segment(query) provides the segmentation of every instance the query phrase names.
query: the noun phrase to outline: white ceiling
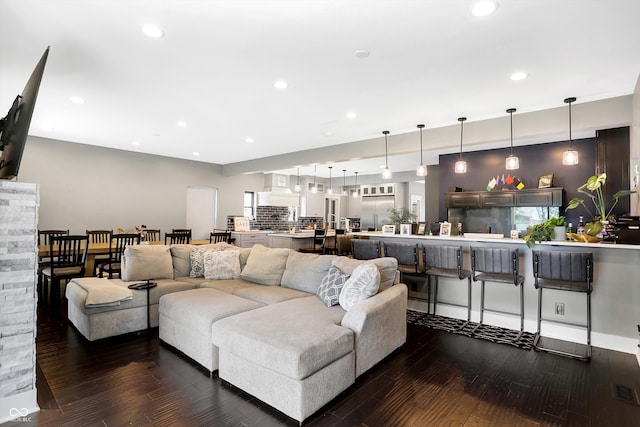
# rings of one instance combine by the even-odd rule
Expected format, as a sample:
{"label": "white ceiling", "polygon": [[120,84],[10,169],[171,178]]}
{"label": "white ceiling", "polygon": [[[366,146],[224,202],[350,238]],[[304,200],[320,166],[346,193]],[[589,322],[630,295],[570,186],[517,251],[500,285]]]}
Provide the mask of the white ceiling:
{"label": "white ceiling", "polygon": [[[46,46],[52,46],[29,134],[35,136],[221,164],[226,164],[377,137],[387,128],[393,134],[415,131],[417,122],[432,127],[453,125],[462,114],[472,121],[505,116],[505,108],[516,106],[521,113],[562,106],[563,97],[577,96],[580,103],[632,93],[640,71],[640,0],[501,0],[495,14],[480,19],[470,14],[472,0],[211,1],[199,0],[0,0],[0,112],[18,95]],[[141,26],[151,23],[163,28],[165,36],[154,40],[142,34]],[[510,81],[511,73],[522,70],[530,75],[523,81]],[[280,91],[272,86],[277,79],[287,80],[288,88]],[[370,50],[370,57],[361,60],[353,54],[358,49]],[[83,97],[84,105],[70,102],[72,96]],[[354,120],[344,117],[349,110],[358,114]],[[455,151],[458,141],[451,140],[451,151]]]}

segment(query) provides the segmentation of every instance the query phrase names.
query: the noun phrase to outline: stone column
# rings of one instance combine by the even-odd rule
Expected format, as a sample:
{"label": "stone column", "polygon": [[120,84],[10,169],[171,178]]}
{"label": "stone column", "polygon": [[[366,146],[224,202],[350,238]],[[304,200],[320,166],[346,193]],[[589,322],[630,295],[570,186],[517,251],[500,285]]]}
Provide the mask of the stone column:
{"label": "stone column", "polygon": [[12,419],[30,421],[28,414],[38,410],[37,401],[35,363],[36,365],[36,314],[37,228],[39,197],[39,185],[33,184],[0,180],[0,423]]}

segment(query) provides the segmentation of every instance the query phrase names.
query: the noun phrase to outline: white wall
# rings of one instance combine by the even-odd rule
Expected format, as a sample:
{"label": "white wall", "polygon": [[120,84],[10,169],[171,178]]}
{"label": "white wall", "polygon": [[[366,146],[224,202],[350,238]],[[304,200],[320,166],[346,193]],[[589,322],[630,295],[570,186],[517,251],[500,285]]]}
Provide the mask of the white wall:
{"label": "white wall", "polygon": [[120,227],[125,229],[144,224],[151,228],[160,228],[163,233],[173,228],[181,228],[186,226],[186,193],[189,186],[218,188],[218,212],[216,228],[226,228],[226,215],[241,215],[243,210],[243,191],[262,191],[264,184],[264,174],[222,176],[222,166],[217,165],[59,141],[29,136],[26,144],[18,179],[23,182],[39,183],[41,200],[38,228],[43,229],[69,228],[72,233],[84,233],[86,229],[116,229]]}
{"label": "white wall", "polygon": [[[639,163],[640,165],[640,76],[639,76],[633,96],[633,103],[632,122],[630,134],[630,164],[631,178],[632,180],[636,168],[640,168]],[[640,194],[631,194],[631,215],[640,215]],[[640,190],[640,186],[634,189]],[[633,180],[631,185],[633,186]]]}

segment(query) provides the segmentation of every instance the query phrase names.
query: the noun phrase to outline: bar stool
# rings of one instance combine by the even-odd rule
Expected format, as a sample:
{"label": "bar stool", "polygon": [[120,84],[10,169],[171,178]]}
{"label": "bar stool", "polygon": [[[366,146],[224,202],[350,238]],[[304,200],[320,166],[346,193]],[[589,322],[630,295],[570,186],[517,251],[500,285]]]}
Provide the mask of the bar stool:
{"label": "bar stool", "polygon": [[435,315],[437,314],[436,310],[438,289],[438,281],[439,277],[457,278],[461,280],[467,279],[467,289],[468,297],[466,306],[460,304],[449,302],[446,304],[467,308],[467,319],[465,323],[458,327],[452,328],[447,328],[451,331],[462,330],[470,322],[471,308],[471,271],[463,269],[462,246],[423,246],[423,261],[426,275],[428,276],[429,294],[431,289],[431,277],[435,279],[433,306]]}
{"label": "bar stool", "polygon": [[352,255],[354,259],[365,260],[373,259],[381,257],[381,245],[379,240],[359,239],[352,239]]}
{"label": "bar stool", "polygon": [[402,281],[405,275],[416,275],[420,274],[419,259],[419,244],[412,244],[392,242],[385,242],[383,245],[384,257],[392,257],[396,259],[398,263],[398,271],[400,271]]}
{"label": "bar stool", "polygon": [[[524,277],[519,274],[519,253],[518,249],[471,247],[472,277],[473,281],[481,281],[480,322],[472,332],[473,335],[491,340],[496,342],[509,343],[514,343],[520,340],[524,331],[524,288],[523,290]],[[510,284],[520,287],[520,330],[518,335],[512,339],[501,337],[476,334],[476,330],[483,324],[485,293],[485,281]],[[513,315],[518,313],[504,311],[492,309],[487,309],[487,311]]]}
{"label": "bar stool", "polygon": [[[591,357],[591,303],[590,299],[593,288],[592,284],[593,272],[593,253],[584,252],[539,251],[533,250],[533,264],[534,284],[538,292],[538,307],[537,330],[534,341],[534,349],[584,361],[589,361]],[[541,310],[542,304],[542,289],[551,289],[563,291],[581,292],[586,294],[587,310],[586,325],[578,323],[559,321],[555,319],[543,318]],[[586,355],[568,352],[544,347],[540,344],[542,320],[550,322],[567,324],[575,326],[586,327],[587,336]]]}

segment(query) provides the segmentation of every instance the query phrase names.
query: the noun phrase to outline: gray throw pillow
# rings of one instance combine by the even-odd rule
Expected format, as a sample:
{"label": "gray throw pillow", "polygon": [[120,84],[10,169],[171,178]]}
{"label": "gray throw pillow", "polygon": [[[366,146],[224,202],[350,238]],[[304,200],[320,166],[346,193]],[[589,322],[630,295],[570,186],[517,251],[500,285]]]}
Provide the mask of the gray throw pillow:
{"label": "gray throw pillow", "polygon": [[239,250],[222,250],[224,251],[209,250],[204,253],[204,275],[205,279],[225,280],[236,279],[240,277],[241,270],[240,272]]}
{"label": "gray throw pillow", "polygon": [[317,292],[318,297],[329,307],[339,304],[339,296],[344,285],[351,275],[344,274],[336,267],[332,265],[328,272],[322,280]]}

